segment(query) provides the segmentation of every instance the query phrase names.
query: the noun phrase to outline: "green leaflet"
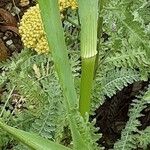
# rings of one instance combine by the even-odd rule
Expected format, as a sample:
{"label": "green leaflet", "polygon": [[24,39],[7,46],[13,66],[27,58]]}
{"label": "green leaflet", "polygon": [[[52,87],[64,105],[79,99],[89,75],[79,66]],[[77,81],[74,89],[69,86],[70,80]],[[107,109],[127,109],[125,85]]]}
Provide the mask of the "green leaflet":
{"label": "green leaflet", "polygon": [[147,99],[149,98],[149,88],[148,91],[143,95],[145,96],[138,96],[137,99],[133,100],[133,102],[131,104],[131,108],[129,110],[129,114],[128,112],[129,119],[127,123],[125,128],[123,130],[121,134],[121,139],[116,142],[114,146],[114,150],[129,150],[136,149],[137,145],[136,144],[138,143],[135,143],[141,141],[139,140],[135,140],[135,136],[134,136],[133,132],[139,135],[137,136],[139,136],[143,133],[141,132],[140,134],[140,130],[138,128],[141,124],[139,120],[137,119],[142,116],[141,112],[145,107],[146,109],[146,104],[148,103]]}
{"label": "green leaflet", "polygon": [[[102,91],[104,95],[106,95],[110,98],[118,92],[116,91],[121,91],[123,88],[128,86],[128,84],[131,84],[135,82],[135,81],[139,81],[140,79],[140,77],[139,72],[138,72],[134,70],[123,68],[121,69],[115,69],[111,70],[106,73],[106,77],[105,75],[100,81],[97,81],[100,88],[101,87],[102,87],[101,91]],[[99,85],[100,84],[102,85]]]}
{"label": "green leaflet", "polygon": [[147,126],[149,127],[145,127],[147,128],[139,132],[140,133],[135,135],[137,145],[142,148],[147,149],[148,149],[148,144],[150,144],[150,126]]}
{"label": "green leaflet", "polygon": [[149,89],[145,94],[143,98],[144,99],[148,102],[146,103],[150,103],[150,87]]}
{"label": "green leaflet", "polygon": [[118,18],[122,23],[134,36],[137,40],[138,41],[141,43],[142,43],[142,44],[145,49],[147,53],[148,57],[150,57],[150,55],[149,48],[150,50],[149,41],[149,37],[145,34],[144,30],[138,22],[134,20],[134,16],[129,12],[127,12],[124,14],[122,14],[126,17],[125,18],[124,20],[121,14],[122,13],[118,11],[118,12],[115,13],[116,17],[118,17]]}
{"label": "green leaflet", "polygon": [[70,150],[70,149],[59,144],[52,142],[41,137],[35,134],[23,131],[9,126],[1,122],[0,123],[0,127],[5,130],[16,138],[20,140],[23,143],[30,147],[31,149],[36,150]]}
{"label": "green leaflet", "polygon": [[120,52],[118,52],[114,53],[114,54],[107,57],[104,61],[104,65],[109,66],[109,65],[112,66],[121,67],[136,68],[138,67],[139,69],[142,65],[144,67],[148,67],[149,63],[146,53],[142,48],[134,49],[128,48],[128,50],[125,50],[125,49],[123,46]]}

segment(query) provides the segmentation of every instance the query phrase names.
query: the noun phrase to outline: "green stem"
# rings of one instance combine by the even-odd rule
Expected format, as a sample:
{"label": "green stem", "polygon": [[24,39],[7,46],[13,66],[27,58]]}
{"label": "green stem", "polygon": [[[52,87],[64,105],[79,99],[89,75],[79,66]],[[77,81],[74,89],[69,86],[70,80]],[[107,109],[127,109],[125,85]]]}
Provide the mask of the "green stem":
{"label": "green stem", "polygon": [[82,67],[81,77],[80,94],[79,109],[82,116],[84,117],[84,116],[86,112],[89,113],[90,109],[91,102],[90,101],[91,97],[91,93],[94,75],[94,69],[97,51],[97,29],[98,11],[98,0],[78,0],[79,4],[79,13],[81,25],[81,49]]}
{"label": "green stem", "polygon": [[82,62],[82,70],[81,81],[80,94],[81,92],[80,97],[79,105],[80,107],[80,112],[83,117],[85,114],[85,112],[89,112],[90,111],[90,107],[91,105],[90,100],[92,88],[93,80],[94,72],[95,60],[96,56],[93,57],[84,59],[83,57]]}

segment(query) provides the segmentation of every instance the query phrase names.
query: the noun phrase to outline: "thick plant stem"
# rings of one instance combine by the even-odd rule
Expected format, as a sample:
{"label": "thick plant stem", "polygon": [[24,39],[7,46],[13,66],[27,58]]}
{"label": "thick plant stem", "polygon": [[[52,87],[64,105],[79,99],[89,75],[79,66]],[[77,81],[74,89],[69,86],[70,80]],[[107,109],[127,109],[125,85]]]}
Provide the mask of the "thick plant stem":
{"label": "thick plant stem", "polygon": [[97,51],[97,29],[98,11],[98,0],[78,0],[79,4],[79,13],[81,25],[81,49],[82,67],[81,77],[80,94],[79,109],[82,116],[84,117],[84,116],[86,112],[89,113],[91,104],[90,98],[91,100],[91,94],[93,81],[94,75],[94,69]]}
{"label": "thick plant stem", "polygon": [[81,92],[79,104],[80,108],[80,112],[82,115],[83,117],[85,113],[85,112],[89,112],[90,110],[90,99],[92,88],[93,79],[94,73],[95,60],[96,56],[92,56],[94,57],[84,59],[83,57],[82,62],[82,68],[81,83],[80,94]]}

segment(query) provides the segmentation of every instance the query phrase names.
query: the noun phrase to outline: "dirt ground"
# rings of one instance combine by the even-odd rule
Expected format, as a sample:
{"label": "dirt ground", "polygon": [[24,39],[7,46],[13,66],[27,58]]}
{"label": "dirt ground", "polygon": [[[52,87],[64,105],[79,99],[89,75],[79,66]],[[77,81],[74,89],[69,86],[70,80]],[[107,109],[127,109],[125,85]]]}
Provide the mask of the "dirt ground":
{"label": "dirt ground", "polygon": [[[96,111],[97,124],[96,125],[100,128],[103,135],[99,142],[106,147],[106,150],[112,148],[117,139],[120,138],[121,132],[129,118],[128,117],[128,110],[132,100],[136,99],[136,96],[143,90],[148,86],[148,82],[137,82],[125,88],[110,99],[108,98],[103,105],[99,107]],[[150,126],[150,105],[142,111],[144,115],[138,119],[140,120],[142,125],[138,128],[140,129],[144,129],[148,126]]]}
{"label": "dirt ground", "polygon": [[30,6],[34,5],[34,1],[24,0],[0,0],[0,61],[3,61],[10,57],[14,52],[20,52],[23,47],[23,45],[20,39],[20,36],[18,32],[18,26],[21,18],[24,13]]}

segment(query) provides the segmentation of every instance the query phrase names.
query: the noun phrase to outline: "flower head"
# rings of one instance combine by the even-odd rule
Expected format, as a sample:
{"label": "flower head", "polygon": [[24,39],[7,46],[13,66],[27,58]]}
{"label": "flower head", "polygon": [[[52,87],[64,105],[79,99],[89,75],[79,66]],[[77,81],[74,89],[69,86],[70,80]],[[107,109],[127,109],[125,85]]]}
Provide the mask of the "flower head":
{"label": "flower head", "polygon": [[24,43],[24,46],[28,48],[32,48],[40,54],[41,53],[47,53],[49,50],[47,41],[45,33],[43,28],[41,16],[40,17],[39,5],[37,4],[36,6],[30,7],[26,13],[23,16],[20,23],[19,32],[21,34],[23,43]]}
{"label": "flower head", "polygon": [[[36,6],[30,7],[25,13],[22,18],[20,23],[19,32],[21,36],[25,47],[29,48],[33,48],[39,54],[44,53],[48,53],[49,51],[48,43],[47,40],[46,35],[44,31],[44,30],[40,13],[39,5],[37,3]],[[60,11],[62,12],[65,9],[69,7],[71,7],[73,9],[77,8],[77,5],[76,0],[59,0]]]}

